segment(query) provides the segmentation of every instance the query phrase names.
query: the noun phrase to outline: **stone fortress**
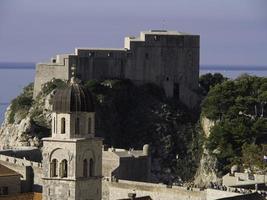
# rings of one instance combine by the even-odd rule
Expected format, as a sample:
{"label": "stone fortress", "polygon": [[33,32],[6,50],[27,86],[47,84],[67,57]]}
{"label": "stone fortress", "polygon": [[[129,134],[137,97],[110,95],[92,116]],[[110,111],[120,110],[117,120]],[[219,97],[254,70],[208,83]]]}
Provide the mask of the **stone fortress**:
{"label": "stone fortress", "polygon": [[146,31],[141,32],[139,37],[126,37],[124,43],[124,48],[113,49],[87,48],[76,48],[74,54],[69,54],[57,55],[56,58],[52,58],[50,63],[37,63],[34,87],[34,96],[36,97],[38,93],[41,89],[42,85],[54,78],[58,79],[69,80],[71,75],[71,66],[77,66],[77,77],[83,81],[95,79],[99,80],[104,79],[129,79],[137,84],[154,83],[162,87],[168,97],[175,97],[180,100],[189,107],[194,108],[198,102],[198,97],[195,92],[198,88],[199,70],[199,35],[192,35],[185,33],[175,31],[157,30]]}
{"label": "stone fortress", "polygon": [[[95,111],[91,93],[82,86],[76,76],[83,80],[111,78],[129,78],[137,84],[149,82],[155,83],[163,87],[168,96],[175,96],[190,107],[194,107],[197,100],[194,90],[198,89],[199,49],[199,37],[176,32],[164,31],[141,32],[140,38],[125,38],[125,49],[76,49],[75,55],[60,55],[49,64],[38,64],[35,79],[35,96],[37,95],[43,84],[54,78],[70,80],[69,84],[64,88],[57,90],[53,99],[51,137],[43,139],[42,162],[38,161],[28,160],[24,157],[20,158],[12,156],[14,153],[21,154],[25,151],[6,150],[0,153],[0,165],[2,169],[16,171],[0,180],[0,190],[7,195],[8,189],[16,195],[20,192],[37,192],[42,193],[42,200],[93,200],[141,199],[168,200],[213,200],[234,197],[242,195],[231,191],[222,191],[210,189],[191,188],[150,182],[151,163],[148,145],[144,145],[143,150],[127,150],[111,148],[107,150],[103,149],[101,138],[95,137]],[[15,182],[10,175],[16,175]],[[30,152],[35,151],[30,148]]]}

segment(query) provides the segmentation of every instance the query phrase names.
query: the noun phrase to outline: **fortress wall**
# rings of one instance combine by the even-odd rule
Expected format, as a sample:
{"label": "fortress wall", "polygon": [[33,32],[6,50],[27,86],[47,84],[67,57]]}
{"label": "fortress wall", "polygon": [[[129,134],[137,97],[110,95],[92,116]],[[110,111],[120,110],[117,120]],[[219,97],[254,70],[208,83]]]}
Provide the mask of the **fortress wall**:
{"label": "fortress wall", "polygon": [[37,64],[36,67],[35,77],[34,88],[34,98],[36,97],[41,90],[43,84],[47,82],[48,82],[54,78],[57,79],[68,80],[69,75],[68,64],[68,58],[66,58],[58,57],[57,61],[65,61],[62,63],[51,63],[45,64],[47,63],[41,64]]}
{"label": "fortress wall", "polygon": [[109,49],[77,49],[78,56],[77,59],[77,64],[79,67],[77,72],[82,80],[98,79],[111,78],[124,78],[124,71],[126,59],[126,50],[122,50],[118,49],[119,50]]}
{"label": "fortress wall", "polygon": [[190,191],[185,188],[181,187],[174,186],[171,188],[169,188],[165,185],[140,182],[127,181],[123,180],[119,180],[119,182],[116,182],[102,181],[102,199],[105,200],[109,200],[122,199],[127,198],[129,193],[136,193],[137,198],[138,197],[145,196],[149,196],[153,199],[168,200],[205,200],[206,198],[206,192],[204,191]]}
{"label": "fortress wall", "polygon": [[83,81],[95,79],[122,78],[126,78],[131,80],[135,83],[141,84],[148,83],[154,83],[164,88],[166,95],[170,97],[174,96],[181,96],[181,100],[188,106],[192,108],[196,104],[198,100],[194,101],[191,105],[187,100],[192,98],[192,92],[198,88],[199,70],[199,35],[191,35],[175,32],[162,31],[156,32],[141,32],[140,38],[130,37],[125,38],[125,49],[96,49],[92,48],[86,49],[75,49],[75,55],[62,55],[52,60],[52,64],[38,64],[36,68],[36,72],[34,88],[34,98],[40,90],[42,85],[53,78],[68,79],[70,75],[69,69],[74,63],[77,68],[78,77]]}
{"label": "fortress wall", "polygon": [[198,84],[199,78],[199,74],[200,50],[200,38],[199,36],[195,36],[191,37],[187,36],[185,38],[185,42],[187,50],[187,54],[185,57],[186,60],[187,58],[187,65],[186,70],[187,68],[187,72],[185,75],[190,78],[186,84],[189,86],[190,89],[197,89],[199,86],[199,82]]}
{"label": "fortress wall", "polygon": [[42,163],[40,163],[36,162],[23,159],[13,157],[4,155],[0,155],[0,161],[4,161],[10,163],[16,164],[18,166],[30,166],[40,168],[42,167]]}
{"label": "fortress wall", "polygon": [[[195,100],[192,104],[188,104],[186,100],[192,98],[192,91],[190,91],[198,88],[199,70],[199,36],[181,35],[183,36],[173,35],[160,35],[155,37],[155,35],[145,35],[145,41],[127,39],[128,45],[130,48],[130,52],[127,61],[125,77],[139,83],[151,82],[163,87],[167,96],[173,96],[174,92],[174,83],[178,83],[180,87],[179,91],[183,102],[187,103],[188,106],[195,105],[197,101],[195,97],[191,100]],[[185,91],[184,88],[188,88]]]}
{"label": "fortress wall", "polygon": [[12,157],[3,155],[0,155],[0,164],[1,164],[21,174],[22,176],[22,191],[27,192],[32,190],[35,191],[40,192],[42,189],[42,164],[40,163],[34,162],[27,160]]}

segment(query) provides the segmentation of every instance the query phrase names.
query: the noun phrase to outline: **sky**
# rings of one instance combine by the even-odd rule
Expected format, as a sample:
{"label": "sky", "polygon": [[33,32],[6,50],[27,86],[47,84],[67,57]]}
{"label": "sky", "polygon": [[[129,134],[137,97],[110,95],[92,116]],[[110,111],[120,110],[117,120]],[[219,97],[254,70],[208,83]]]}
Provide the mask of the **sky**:
{"label": "sky", "polygon": [[124,36],[138,36],[140,31],[154,29],[160,29],[175,30],[195,34],[199,34],[201,38],[200,61],[201,65],[260,65],[267,66],[267,0],[144,0],[24,0],[0,0],[0,62],[43,62],[48,60],[56,54],[73,53],[75,47],[123,47]]}

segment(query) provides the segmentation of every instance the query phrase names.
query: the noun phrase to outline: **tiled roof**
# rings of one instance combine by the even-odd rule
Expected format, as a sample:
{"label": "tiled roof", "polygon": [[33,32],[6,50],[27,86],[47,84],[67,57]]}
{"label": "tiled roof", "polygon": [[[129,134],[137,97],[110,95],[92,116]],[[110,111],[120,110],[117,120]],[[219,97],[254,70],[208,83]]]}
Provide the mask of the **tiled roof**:
{"label": "tiled roof", "polygon": [[5,166],[1,164],[0,165],[0,177],[7,176],[20,176],[20,174],[13,170],[12,170]]}
{"label": "tiled roof", "polygon": [[12,195],[4,197],[0,197],[0,200],[42,200],[42,193],[35,193],[31,192],[33,193],[23,193],[16,195]]}

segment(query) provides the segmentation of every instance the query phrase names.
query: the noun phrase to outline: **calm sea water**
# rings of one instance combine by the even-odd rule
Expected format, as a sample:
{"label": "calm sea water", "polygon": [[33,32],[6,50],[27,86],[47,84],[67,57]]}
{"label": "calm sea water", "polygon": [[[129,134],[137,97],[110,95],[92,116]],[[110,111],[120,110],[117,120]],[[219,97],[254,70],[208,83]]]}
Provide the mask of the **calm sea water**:
{"label": "calm sea water", "polygon": [[34,81],[35,65],[34,63],[0,63],[0,124],[2,123],[4,116],[5,111],[7,107],[11,100],[21,93],[22,89],[31,82],[33,82]]}
{"label": "calm sea water", "polygon": [[[4,116],[5,111],[7,107],[11,100],[17,96],[22,90],[25,86],[34,81],[35,65],[34,63],[0,63],[0,124],[2,123]],[[235,78],[245,73],[252,75],[261,76],[267,76],[267,65],[266,67],[232,66],[218,66],[212,65],[214,66],[201,66],[200,70],[200,74],[211,73],[221,73],[225,76],[231,78]]]}

